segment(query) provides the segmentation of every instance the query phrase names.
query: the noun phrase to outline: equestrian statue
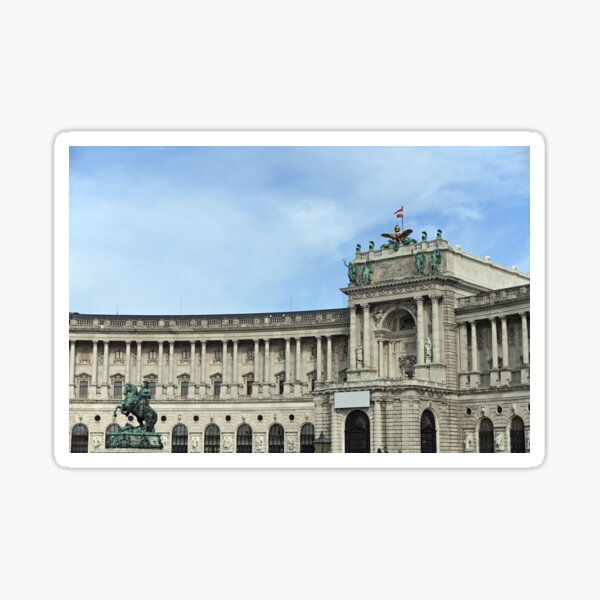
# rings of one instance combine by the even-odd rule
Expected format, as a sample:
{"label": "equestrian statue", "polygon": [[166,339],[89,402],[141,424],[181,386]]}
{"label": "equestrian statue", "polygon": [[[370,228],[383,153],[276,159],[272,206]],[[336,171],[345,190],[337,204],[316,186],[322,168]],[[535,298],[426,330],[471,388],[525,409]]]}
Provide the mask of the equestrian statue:
{"label": "equestrian statue", "polygon": [[143,385],[138,392],[137,387],[131,383],[127,383],[124,388],[125,396],[123,402],[116,407],[113,416],[116,417],[118,409],[124,416],[134,415],[140,425],[136,429],[128,424],[124,427],[128,429],[135,429],[142,432],[155,432],[154,427],[158,418],[156,411],[150,406],[149,401],[151,394],[151,390],[148,381],[144,381]]}

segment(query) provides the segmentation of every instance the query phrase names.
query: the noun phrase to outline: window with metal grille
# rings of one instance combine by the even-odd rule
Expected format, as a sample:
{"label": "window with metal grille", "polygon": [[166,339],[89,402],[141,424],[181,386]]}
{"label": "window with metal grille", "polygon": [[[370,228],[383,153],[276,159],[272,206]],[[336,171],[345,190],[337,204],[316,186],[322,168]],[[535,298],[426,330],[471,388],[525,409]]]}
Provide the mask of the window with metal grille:
{"label": "window with metal grille", "polygon": [[435,420],[431,411],[425,410],[422,415],[421,420],[421,453],[437,453],[436,440],[436,435]]}
{"label": "window with metal grille", "polygon": [[252,430],[249,425],[243,424],[238,428],[237,434],[236,453],[252,453]]}
{"label": "window with metal grille", "polygon": [[89,436],[87,427],[82,424],[78,424],[73,427],[71,438],[71,453],[88,453],[88,440]]}
{"label": "window with metal grille", "polygon": [[283,427],[277,423],[273,424],[269,430],[269,453],[284,453],[284,432]]}
{"label": "window with metal grille", "polygon": [[188,453],[188,432],[186,426],[182,424],[179,424],[174,427],[172,435],[172,453]]}
{"label": "window with metal grille", "polygon": [[205,436],[204,453],[220,453],[220,431],[218,426],[214,424],[210,424],[205,431]]}
{"label": "window with metal grille", "polygon": [[109,446],[108,445],[108,440],[109,434],[114,433],[118,433],[116,432],[120,431],[120,427],[118,424],[112,423],[114,424],[109,425],[107,429],[106,428],[105,439],[105,447]]}
{"label": "window with metal grille", "polygon": [[526,453],[525,436],[525,428],[523,420],[520,417],[516,416],[511,420],[510,439],[510,449],[511,453]]}
{"label": "window with metal grille", "polygon": [[302,426],[301,430],[300,441],[300,453],[314,453],[314,437],[315,439],[314,431],[314,427],[311,423],[307,423]]}
{"label": "window with metal grille", "polygon": [[495,453],[494,444],[493,425],[491,419],[485,418],[480,422],[479,433],[479,453]]}
{"label": "window with metal grille", "polygon": [[79,383],[79,398],[82,399],[86,399],[88,398],[89,388],[89,384],[88,380],[80,380]]}

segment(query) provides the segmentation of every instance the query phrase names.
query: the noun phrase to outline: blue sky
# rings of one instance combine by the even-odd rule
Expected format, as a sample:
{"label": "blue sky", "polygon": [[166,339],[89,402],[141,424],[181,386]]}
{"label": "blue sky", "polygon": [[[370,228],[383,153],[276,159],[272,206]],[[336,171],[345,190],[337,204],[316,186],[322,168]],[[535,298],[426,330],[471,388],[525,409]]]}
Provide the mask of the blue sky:
{"label": "blue sky", "polygon": [[417,238],[424,229],[432,238],[439,227],[451,245],[459,244],[466,251],[529,273],[529,147],[72,147],[70,154],[70,312],[112,314],[142,314],[207,314],[301,310],[346,307],[346,298],[338,289],[348,284],[343,259],[352,260],[357,242],[366,250],[371,239],[379,246],[384,240],[379,234],[391,231],[396,222],[393,212],[404,205],[404,226],[414,230]]}

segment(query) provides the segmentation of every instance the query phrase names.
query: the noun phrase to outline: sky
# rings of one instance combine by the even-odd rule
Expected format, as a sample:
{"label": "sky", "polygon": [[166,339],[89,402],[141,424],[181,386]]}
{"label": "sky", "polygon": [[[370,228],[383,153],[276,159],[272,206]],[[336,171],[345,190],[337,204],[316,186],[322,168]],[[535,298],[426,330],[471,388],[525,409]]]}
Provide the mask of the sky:
{"label": "sky", "polygon": [[339,289],[347,285],[347,270],[342,261],[352,260],[357,242],[366,250],[371,239],[378,247],[385,242],[380,233],[391,232],[397,221],[393,212],[404,206],[404,229],[413,229],[416,240],[424,229],[432,239],[439,228],[452,247],[459,243],[464,251],[529,273],[529,147],[70,147],[70,312],[101,314],[164,315],[219,314],[345,308],[348,299]]}

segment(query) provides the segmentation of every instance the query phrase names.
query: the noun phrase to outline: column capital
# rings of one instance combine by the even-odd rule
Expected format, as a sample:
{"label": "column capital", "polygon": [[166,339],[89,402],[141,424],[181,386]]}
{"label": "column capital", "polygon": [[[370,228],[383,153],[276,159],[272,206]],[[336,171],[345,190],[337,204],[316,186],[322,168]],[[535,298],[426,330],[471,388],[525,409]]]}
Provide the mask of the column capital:
{"label": "column capital", "polygon": [[499,317],[493,316],[492,317],[488,317],[488,319],[491,323],[495,323],[497,318]]}
{"label": "column capital", "polygon": [[420,303],[421,305],[424,301],[424,296],[420,295],[422,296],[417,296],[413,298],[416,303],[418,304]]}
{"label": "column capital", "polygon": [[441,293],[435,292],[434,293],[429,295],[430,299],[433,301],[437,301],[441,299],[443,297]]}
{"label": "column capital", "polygon": [[518,313],[522,318],[524,317],[526,318],[530,311],[522,311]]}
{"label": "column capital", "polygon": [[352,312],[356,312],[358,308],[358,305],[354,304],[356,305],[352,305],[351,304],[350,309]]}
{"label": "column capital", "polygon": [[371,304],[367,302],[362,304],[361,303],[361,307],[364,309],[362,310],[369,310],[371,305]]}

